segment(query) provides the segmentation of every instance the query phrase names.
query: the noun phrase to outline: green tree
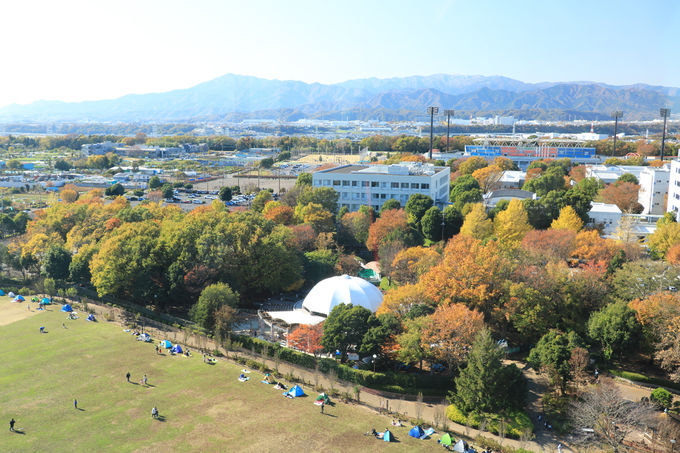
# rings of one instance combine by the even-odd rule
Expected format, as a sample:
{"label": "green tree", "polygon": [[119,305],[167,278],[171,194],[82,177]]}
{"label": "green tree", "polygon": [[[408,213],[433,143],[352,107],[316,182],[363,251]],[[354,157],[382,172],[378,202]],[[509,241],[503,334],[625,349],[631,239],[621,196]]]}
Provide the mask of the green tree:
{"label": "green tree", "polygon": [[441,240],[442,236],[442,212],[438,207],[434,206],[429,208],[423,216],[421,221],[421,225],[423,236],[433,242]]}
{"label": "green tree", "polygon": [[312,186],[313,179],[311,173],[300,173],[297,178],[296,181],[295,185],[296,187],[305,186]]}
{"label": "green tree", "polygon": [[422,371],[422,362],[426,356],[426,352],[421,341],[422,332],[427,320],[424,316],[411,318],[405,322],[404,331],[396,337],[396,342],[400,347],[397,352],[397,356],[399,360],[407,364],[416,362],[419,363],[419,367]]}
{"label": "green tree", "polygon": [[367,321],[368,328],[362,339],[360,353],[367,355],[379,354],[387,342],[388,338],[399,333],[401,329],[401,323],[391,312],[377,316],[371,313]]}
{"label": "green tree", "polygon": [[563,190],[565,186],[564,173],[562,169],[558,167],[554,167],[549,169],[542,175],[526,182],[523,187],[523,190],[534,192],[540,197],[545,195],[552,190]]}
{"label": "green tree", "polygon": [[327,187],[314,188],[310,187],[304,187],[297,200],[297,206],[305,206],[311,203],[319,204],[326,210],[334,214],[337,213],[337,203],[339,195],[333,188]]}
{"label": "green tree", "polygon": [[54,279],[48,277],[43,280],[43,288],[46,294],[51,295],[57,294],[56,293],[56,283]]}
{"label": "green tree", "polygon": [[189,314],[192,320],[204,328],[210,331],[214,330],[215,324],[215,313],[224,306],[228,306],[234,308],[238,306],[239,300],[239,293],[233,291],[229,285],[224,283],[215,283],[204,288],[196,304],[192,306]]}
{"label": "green tree", "polygon": [[272,193],[267,190],[261,190],[254,198],[251,204],[251,209],[257,212],[262,212],[266,203],[273,200]]}
{"label": "green tree", "polygon": [[53,244],[48,250],[43,259],[43,266],[45,275],[56,280],[63,280],[69,277],[69,268],[71,261],[71,254],[60,245]]}
{"label": "green tree", "polygon": [[69,171],[71,168],[71,164],[67,161],[64,159],[57,159],[54,166],[55,169],[61,171]]}
{"label": "green tree", "polygon": [[232,190],[229,186],[225,186],[219,189],[219,197],[221,201],[227,202],[231,200],[232,198]]}
{"label": "green tree", "polygon": [[29,219],[28,215],[22,211],[16,214],[13,218],[14,227],[17,233],[22,234],[26,232],[26,229]]}
{"label": "green tree", "polygon": [[529,365],[536,370],[540,370],[546,373],[554,386],[560,389],[563,395],[566,390],[567,383],[571,377],[571,367],[569,363],[574,347],[578,346],[575,334],[569,335],[552,328],[549,332],[542,336],[538,343],[530,352],[528,360]]}
{"label": "green tree", "polygon": [[527,393],[526,383],[520,370],[514,365],[504,366],[502,362],[503,358],[503,353],[493,339],[489,330],[484,328],[477,336],[473,344],[468,358],[466,367],[460,370],[460,375],[455,379],[456,393],[449,393],[449,400],[465,413],[474,412],[494,413],[507,409],[522,407]]}
{"label": "green tree", "polygon": [[635,345],[638,339],[641,327],[635,316],[635,312],[629,308],[625,301],[619,301],[608,305],[599,311],[592,314],[587,325],[589,337],[601,346],[605,358],[609,360],[614,357],[620,357],[624,351],[630,351]]}
{"label": "green tree", "polygon": [[171,184],[164,184],[161,189],[162,197],[166,199],[170,199],[174,197],[174,190]]}
{"label": "green tree", "polygon": [[627,182],[635,185],[639,185],[639,182],[637,177],[631,173],[625,173],[619,177],[616,182],[617,185],[621,183]]}
{"label": "green tree", "polygon": [[392,198],[387,200],[383,203],[383,204],[380,209],[380,214],[388,210],[395,209],[400,209],[401,207],[400,202],[397,200]]}
{"label": "green tree", "polygon": [[315,250],[304,254],[305,258],[305,277],[308,284],[314,284],[333,275],[338,257],[332,250],[326,249],[321,250]]}
{"label": "green tree", "polygon": [[153,176],[149,179],[148,183],[148,187],[153,190],[160,188],[162,186],[162,182],[158,176]]}
{"label": "green tree", "polygon": [[650,401],[657,405],[660,408],[664,409],[668,409],[671,407],[673,399],[673,395],[667,390],[661,387],[659,387],[652,392],[650,396]]}
{"label": "green tree", "polygon": [[270,168],[272,167],[274,163],[274,159],[270,157],[268,157],[263,159],[259,162],[259,166],[263,168]]}
{"label": "green tree", "polygon": [[123,186],[119,183],[116,183],[111,186],[105,189],[105,195],[110,196],[120,196],[124,194],[125,190]]}
{"label": "green tree", "polygon": [[409,198],[405,206],[405,211],[409,217],[409,222],[418,225],[427,210],[433,206],[434,202],[429,196],[422,194],[412,194]]}
{"label": "green tree", "polygon": [[445,238],[447,239],[459,233],[463,223],[464,218],[460,211],[452,205],[448,205],[444,210],[442,215],[445,223]]}
{"label": "green tree", "polygon": [[338,349],[341,353],[344,360],[350,350],[354,350],[358,352],[361,348],[364,336],[368,330],[368,319],[372,315],[371,311],[363,307],[350,304],[339,304],[333,308],[324,323],[324,331],[321,343],[325,350],[332,353]]}

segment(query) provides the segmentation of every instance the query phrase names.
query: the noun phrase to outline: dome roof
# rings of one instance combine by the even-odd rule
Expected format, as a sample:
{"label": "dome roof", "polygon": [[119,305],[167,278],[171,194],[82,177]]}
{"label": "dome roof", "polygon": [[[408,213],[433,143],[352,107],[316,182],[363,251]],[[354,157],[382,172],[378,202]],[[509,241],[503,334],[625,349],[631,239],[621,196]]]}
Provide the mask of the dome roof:
{"label": "dome roof", "polygon": [[316,313],[327,316],[334,307],[340,304],[350,304],[361,306],[375,312],[382,303],[383,296],[380,290],[364,279],[347,275],[343,275],[325,279],[315,285],[303,301],[302,307],[312,313]]}

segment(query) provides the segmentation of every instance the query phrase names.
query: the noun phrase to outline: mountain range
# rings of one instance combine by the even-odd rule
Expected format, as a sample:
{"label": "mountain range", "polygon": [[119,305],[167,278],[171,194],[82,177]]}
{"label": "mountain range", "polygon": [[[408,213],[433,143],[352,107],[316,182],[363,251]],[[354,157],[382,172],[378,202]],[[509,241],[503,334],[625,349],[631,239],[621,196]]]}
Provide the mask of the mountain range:
{"label": "mountain range", "polygon": [[680,107],[680,88],[640,84],[616,86],[593,82],[559,82],[527,83],[502,76],[434,75],[380,79],[376,78],[357,79],[335,84],[326,84],[264,79],[250,76],[228,74],[189,88],[157,93],[127,95],[116,99],[79,102],[41,101],[23,105],[14,104],[0,108],[0,121],[69,122],[168,122],[235,121],[247,118],[265,118],[292,121],[303,118],[358,120],[378,119],[389,121],[423,119],[427,107],[432,105],[455,110],[457,118],[467,118],[472,115],[512,115],[521,119],[607,119],[613,110],[624,110],[624,120],[657,118],[659,107]]}

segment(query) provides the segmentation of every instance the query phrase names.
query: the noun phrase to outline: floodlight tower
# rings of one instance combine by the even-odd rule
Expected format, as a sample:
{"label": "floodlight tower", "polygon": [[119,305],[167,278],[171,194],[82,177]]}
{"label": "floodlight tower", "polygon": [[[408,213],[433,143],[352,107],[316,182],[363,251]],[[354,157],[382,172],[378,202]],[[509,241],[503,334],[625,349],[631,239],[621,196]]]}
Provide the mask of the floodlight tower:
{"label": "floodlight tower", "polygon": [[660,116],[664,119],[662,135],[661,154],[661,160],[662,162],[664,158],[665,144],[665,140],[666,130],[667,118],[670,114],[671,111],[670,108],[661,108],[660,111]]}
{"label": "floodlight tower", "polygon": [[430,161],[432,159],[433,145],[433,119],[435,114],[438,114],[439,108],[437,107],[432,106],[427,108],[427,113],[430,114],[431,118],[430,137],[430,144],[429,157]]}
{"label": "floodlight tower", "polygon": [[450,117],[454,115],[456,112],[452,109],[447,109],[443,111],[445,112],[443,113],[447,115],[447,133],[446,150],[447,154],[449,151],[449,146],[450,126]]}
{"label": "floodlight tower", "polygon": [[611,114],[612,118],[614,118],[615,122],[614,140],[613,147],[612,156],[615,156],[616,149],[617,131],[618,121],[620,117],[621,119],[623,112],[621,111],[613,111]]}

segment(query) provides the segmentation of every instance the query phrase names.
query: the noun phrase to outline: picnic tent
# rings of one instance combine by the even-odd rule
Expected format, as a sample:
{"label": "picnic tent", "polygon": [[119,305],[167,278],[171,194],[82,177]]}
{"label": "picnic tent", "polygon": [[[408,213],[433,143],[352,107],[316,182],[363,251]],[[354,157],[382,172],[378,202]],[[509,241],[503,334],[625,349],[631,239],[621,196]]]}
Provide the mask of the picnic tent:
{"label": "picnic tent", "polygon": [[450,435],[451,434],[446,433],[441,437],[440,442],[441,444],[446,447],[450,447],[453,443],[453,441]]}
{"label": "picnic tent", "polygon": [[172,351],[178,354],[181,354],[183,351],[180,345],[176,344],[172,347]]}
{"label": "picnic tent", "polygon": [[294,397],[298,397],[305,396],[305,395],[303,391],[299,385],[295,385],[287,392],[290,396]]}
{"label": "picnic tent", "polygon": [[41,299],[40,304],[45,305],[49,305],[51,303],[49,298],[45,297]]}
{"label": "picnic tent", "polygon": [[149,342],[151,341],[151,339],[150,335],[146,333],[143,333],[138,336],[138,340],[140,341]]}
{"label": "picnic tent", "polygon": [[15,297],[15,294],[13,292],[9,292],[8,295],[10,297]]}
{"label": "picnic tent", "polygon": [[386,442],[391,442],[393,441],[393,437],[391,432],[388,430],[386,430],[383,436],[383,440]]}
{"label": "picnic tent", "polygon": [[171,342],[167,340],[164,340],[160,342],[161,346],[162,347],[168,349],[172,348],[172,344]]}
{"label": "picnic tent", "polygon": [[69,305],[71,304],[65,304],[61,309],[62,312],[71,312],[73,311],[71,306]]}
{"label": "picnic tent", "polygon": [[421,438],[424,434],[424,432],[420,426],[415,426],[409,430],[408,435],[415,438]]}
{"label": "picnic tent", "polygon": [[23,296],[19,295],[17,295],[14,300],[16,302],[20,302],[25,300],[25,298]]}
{"label": "picnic tent", "polygon": [[5,294],[5,292],[4,291],[0,289],[0,296],[4,296]]}
{"label": "picnic tent", "polygon": [[466,453],[468,449],[467,443],[464,440],[460,439],[453,447],[453,451],[460,453]]}
{"label": "picnic tent", "polygon": [[331,400],[330,399],[326,393],[323,393],[319,394],[315,401],[320,403],[322,400],[324,404],[330,404],[331,402]]}

